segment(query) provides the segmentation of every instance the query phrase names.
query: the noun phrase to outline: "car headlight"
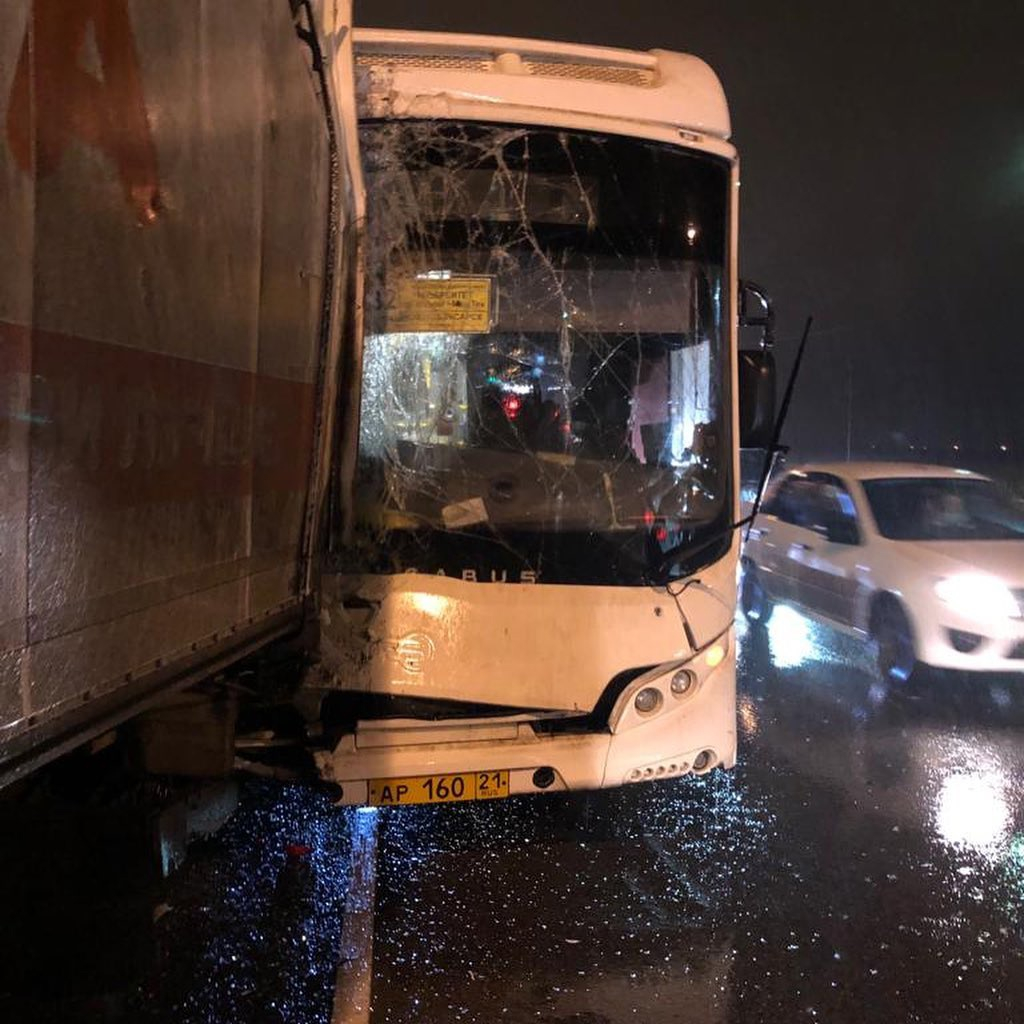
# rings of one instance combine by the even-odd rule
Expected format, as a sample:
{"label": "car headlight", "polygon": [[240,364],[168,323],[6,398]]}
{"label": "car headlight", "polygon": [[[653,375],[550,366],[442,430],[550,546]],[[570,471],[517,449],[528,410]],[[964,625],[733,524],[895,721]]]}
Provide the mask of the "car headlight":
{"label": "car headlight", "polygon": [[967,574],[939,580],[935,585],[935,594],[953,610],[969,618],[981,621],[988,621],[1013,617],[1021,614],[1017,602],[1009,588],[997,579],[989,576]]}

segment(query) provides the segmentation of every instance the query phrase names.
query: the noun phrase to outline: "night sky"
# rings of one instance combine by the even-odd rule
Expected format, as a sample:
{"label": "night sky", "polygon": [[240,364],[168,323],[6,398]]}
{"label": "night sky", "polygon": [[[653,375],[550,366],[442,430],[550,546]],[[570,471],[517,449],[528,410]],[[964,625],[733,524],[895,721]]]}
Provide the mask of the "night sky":
{"label": "night sky", "polygon": [[845,2],[757,3],[734,0],[639,0],[597,3],[463,0],[355,0],[356,24],[529,36],[642,49],[657,47],[691,52],[708,61],[724,82],[742,163],[740,272],[763,285],[776,300],[779,362],[787,368],[806,315],[814,315],[812,341],[784,440],[794,446],[794,455],[844,457],[850,425],[853,454],[898,454],[946,460],[1002,461],[1010,471],[1024,466],[1024,3],[990,0],[972,4],[942,0],[867,5]]}

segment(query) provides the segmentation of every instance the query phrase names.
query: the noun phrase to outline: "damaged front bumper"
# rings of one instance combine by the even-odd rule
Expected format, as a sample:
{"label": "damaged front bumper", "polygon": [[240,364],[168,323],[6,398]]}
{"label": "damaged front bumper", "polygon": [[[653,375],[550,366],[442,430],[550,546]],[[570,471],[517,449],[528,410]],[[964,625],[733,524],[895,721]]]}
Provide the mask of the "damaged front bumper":
{"label": "damaged front bumper", "polygon": [[[732,767],[736,761],[735,665],[731,629],[690,658],[658,666],[632,681],[618,698],[606,724],[584,731],[552,730],[528,716],[431,721],[399,719],[359,722],[354,732],[343,735],[333,750],[316,754],[320,778],[340,788],[339,804],[352,805],[372,804],[371,791],[388,780],[485,772],[508,772],[508,795],[548,791],[594,789]],[[637,710],[637,695],[653,690],[640,705],[655,704],[651,710]]]}

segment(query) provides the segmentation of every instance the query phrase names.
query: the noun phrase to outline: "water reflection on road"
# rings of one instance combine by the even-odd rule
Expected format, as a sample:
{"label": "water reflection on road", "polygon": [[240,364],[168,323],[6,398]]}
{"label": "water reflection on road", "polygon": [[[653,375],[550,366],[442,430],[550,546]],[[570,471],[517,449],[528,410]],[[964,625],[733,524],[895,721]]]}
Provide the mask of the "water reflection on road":
{"label": "water reflection on road", "polygon": [[[1019,1022],[1024,1016],[1024,682],[923,677],[917,691],[897,696],[879,690],[862,644],[778,607],[769,631],[739,630],[741,760],[736,770],[593,793],[379,812],[372,1021],[431,1024],[440,1021],[582,1024],[799,1021]],[[188,1021],[288,1019],[327,1020],[351,821],[308,792],[261,786],[248,788],[242,815],[167,893],[168,911],[157,925],[166,958],[137,1019]],[[287,881],[288,843],[298,840],[310,847],[309,898],[281,902],[301,909],[298,932],[274,910],[277,893],[294,893]]]}
{"label": "water reflection on road", "polygon": [[950,681],[902,699],[881,699],[862,646],[780,608],[765,636],[740,635],[742,761],[737,771],[580,796],[441,809],[407,809],[384,816],[374,991],[374,1021],[498,1020],[547,1022],[861,1020],[879,1014],[892,1021],[1015,1021],[1024,1017],[1024,815],[1020,701],[993,699],[1005,682],[950,689]]}

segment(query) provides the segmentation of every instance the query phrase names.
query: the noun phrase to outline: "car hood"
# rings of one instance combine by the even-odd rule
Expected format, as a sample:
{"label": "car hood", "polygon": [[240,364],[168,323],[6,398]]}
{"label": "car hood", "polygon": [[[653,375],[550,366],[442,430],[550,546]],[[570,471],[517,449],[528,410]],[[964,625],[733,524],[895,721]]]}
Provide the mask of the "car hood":
{"label": "car hood", "polygon": [[934,541],[902,542],[898,544],[900,552],[923,569],[941,576],[970,571],[983,572],[997,577],[1012,587],[1024,587],[1024,540],[1000,540],[996,541]]}

